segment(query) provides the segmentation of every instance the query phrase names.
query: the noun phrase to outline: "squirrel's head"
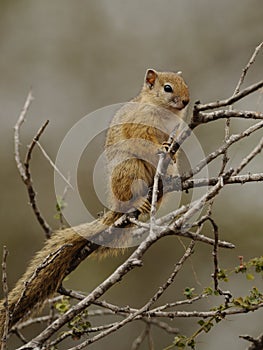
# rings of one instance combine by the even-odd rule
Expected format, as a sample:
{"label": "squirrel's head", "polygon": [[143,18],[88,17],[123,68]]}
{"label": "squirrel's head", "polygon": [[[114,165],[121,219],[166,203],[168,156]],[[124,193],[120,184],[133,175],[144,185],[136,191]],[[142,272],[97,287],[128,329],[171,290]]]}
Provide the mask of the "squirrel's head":
{"label": "squirrel's head", "polygon": [[142,92],[147,96],[146,99],[148,102],[153,103],[159,106],[173,111],[177,114],[184,109],[188,105],[189,101],[189,91],[188,87],[182,77],[180,72],[176,73],[170,72],[158,72],[152,69],[148,69],[146,72],[144,84]]}

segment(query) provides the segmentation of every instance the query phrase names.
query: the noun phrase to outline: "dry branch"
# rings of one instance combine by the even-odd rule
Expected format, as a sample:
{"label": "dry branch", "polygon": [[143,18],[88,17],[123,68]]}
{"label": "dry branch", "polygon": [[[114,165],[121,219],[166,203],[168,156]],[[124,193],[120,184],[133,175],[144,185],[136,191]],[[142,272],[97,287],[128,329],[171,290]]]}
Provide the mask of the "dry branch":
{"label": "dry branch", "polygon": [[224,100],[214,102],[205,104],[201,104],[197,103],[195,106],[195,111],[202,112],[200,111],[205,111],[211,109],[216,109],[222,107],[229,106],[254,92],[258,91],[259,89],[263,87],[263,80],[251,85],[235,95],[231,96],[231,97]]}
{"label": "dry branch", "polygon": [[52,231],[48,224],[45,220],[37,206],[36,199],[36,193],[34,189],[31,175],[30,170],[30,162],[33,150],[40,137],[43,133],[49,121],[46,121],[43,125],[38,131],[31,143],[28,149],[25,160],[24,165],[22,163],[20,153],[20,130],[22,126],[26,119],[26,115],[33,100],[33,96],[31,90],[28,95],[23,108],[19,116],[14,128],[14,147],[15,159],[16,163],[20,176],[22,180],[26,186],[29,198],[30,204],[39,223],[44,231],[47,238],[51,236]]}
{"label": "dry branch", "polygon": [[147,313],[149,317],[163,317],[172,319],[175,318],[204,318],[213,317],[219,315],[223,318],[230,315],[246,314],[249,312],[253,312],[262,308],[263,307],[263,303],[262,303],[253,307],[253,305],[250,309],[244,308],[233,308],[225,310],[221,312],[217,311],[219,310],[213,311],[170,311],[166,312],[164,311],[152,312],[150,311]]}
{"label": "dry branch", "polygon": [[8,349],[7,348],[7,339],[8,333],[9,317],[9,313],[8,294],[7,273],[7,261],[8,251],[5,245],[3,248],[2,267],[2,282],[4,297],[5,318],[4,327],[2,334],[1,349],[2,350]]}
{"label": "dry branch", "polygon": [[241,338],[248,341],[252,343],[247,350],[262,350],[263,348],[263,334],[261,334],[258,338],[254,338],[248,335],[243,335],[239,337]]}
{"label": "dry branch", "polygon": [[241,85],[242,85],[244,81],[249,69],[250,69],[251,65],[255,63],[256,58],[263,46],[263,42],[261,42],[255,49],[247,64],[243,70],[237,85],[236,87],[233,95],[237,95],[239,93]]}
{"label": "dry branch", "polygon": [[33,184],[30,169],[30,163],[33,150],[39,139],[43,133],[49,122],[48,119],[40,128],[29,146],[25,159],[24,165],[25,173],[26,178],[25,176],[24,182],[27,188],[28,193],[30,201],[30,204],[38,221],[40,225],[43,229],[46,235],[46,238],[50,238],[52,231],[52,230],[40,212],[36,202],[36,193],[33,187]]}

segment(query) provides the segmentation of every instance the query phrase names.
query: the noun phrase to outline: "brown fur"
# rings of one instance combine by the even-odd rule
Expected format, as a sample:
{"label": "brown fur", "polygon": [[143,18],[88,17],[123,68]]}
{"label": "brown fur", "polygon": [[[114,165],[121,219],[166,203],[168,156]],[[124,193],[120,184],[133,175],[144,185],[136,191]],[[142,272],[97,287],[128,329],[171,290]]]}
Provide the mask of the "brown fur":
{"label": "brown fur", "polygon": [[[149,187],[153,185],[153,180],[158,159],[157,152],[168,137],[174,114],[182,117],[183,110],[189,100],[189,94],[187,86],[181,76],[175,73],[165,73],[148,70],[142,90],[138,96],[119,110],[114,117],[108,132],[105,146],[108,159],[112,194],[108,197],[111,209],[103,218],[88,224],[55,232],[49,240],[47,240],[42,250],[38,252],[29,265],[27,270],[9,294],[8,298],[10,314],[9,329],[20,320],[29,316],[31,311],[37,307],[41,307],[44,301],[55,293],[68,273],[70,267],[80,252],[87,244],[87,239],[99,233],[108,225],[112,225],[123,213],[134,208],[139,209],[141,213],[149,211],[149,205],[146,198]],[[3,300],[0,304],[0,337],[2,336],[5,319],[5,310]],[[104,254],[107,249],[94,246],[89,253],[97,250]],[[164,84],[169,84],[174,92],[164,92]]]}

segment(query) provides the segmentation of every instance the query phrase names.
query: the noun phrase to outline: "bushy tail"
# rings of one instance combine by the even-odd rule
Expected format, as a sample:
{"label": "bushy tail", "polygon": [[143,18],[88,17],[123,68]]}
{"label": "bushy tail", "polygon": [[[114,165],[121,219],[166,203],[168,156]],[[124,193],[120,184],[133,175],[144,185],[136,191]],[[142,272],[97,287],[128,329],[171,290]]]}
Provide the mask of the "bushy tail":
{"label": "bushy tail", "polygon": [[[44,247],[35,256],[30,263],[26,271],[16,284],[13,290],[8,294],[9,315],[9,330],[20,320],[29,317],[30,313],[39,309],[46,299],[51,297],[57,290],[60,286],[63,280],[78,264],[82,260],[78,259],[85,246],[85,254],[88,256],[99,248],[98,245],[87,240],[87,238],[97,234],[106,228],[103,222],[103,220],[97,220],[91,223],[82,225],[75,228],[71,228],[58,231],[53,234],[51,238],[47,240]],[[0,301],[0,344],[3,335],[6,311],[4,305],[4,301]]]}

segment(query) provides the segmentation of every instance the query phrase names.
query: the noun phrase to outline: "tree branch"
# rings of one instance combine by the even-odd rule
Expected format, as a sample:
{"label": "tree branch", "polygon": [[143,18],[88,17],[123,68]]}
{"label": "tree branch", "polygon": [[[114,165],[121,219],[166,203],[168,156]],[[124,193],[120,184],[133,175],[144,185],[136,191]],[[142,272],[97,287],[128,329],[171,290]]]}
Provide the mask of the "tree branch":
{"label": "tree branch", "polygon": [[195,110],[199,112],[211,109],[214,109],[231,105],[236,102],[240,100],[263,87],[263,80],[262,80],[258,82],[252,85],[251,85],[235,95],[234,95],[227,99],[219,101],[209,103],[205,104],[201,104],[197,103],[195,106]]}
{"label": "tree branch", "polygon": [[249,347],[248,350],[262,350],[263,348],[263,334],[261,334],[258,338],[254,338],[248,335],[241,335],[240,338],[241,338],[248,341],[252,343]]}
{"label": "tree branch", "polygon": [[25,174],[24,182],[27,188],[28,193],[31,206],[38,221],[40,225],[43,229],[47,238],[50,238],[52,231],[52,230],[44,218],[41,214],[36,202],[36,193],[33,187],[33,184],[30,169],[30,163],[33,150],[39,139],[43,133],[49,122],[48,119],[40,128],[30,144],[27,152],[26,155],[24,164]]}
{"label": "tree branch", "polygon": [[258,54],[262,48],[263,46],[263,42],[261,42],[255,49],[252,55],[247,64],[243,70],[238,83],[236,87],[233,96],[234,94],[234,96],[238,94],[240,90],[240,88],[243,83],[247,73],[251,66],[255,61]]}
{"label": "tree branch", "polygon": [[3,248],[2,267],[2,282],[4,297],[4,302],[3,304],[5,312],[5,321],[3,327],[3,331],[2,329],[0,333],[1,335],[1,350],[6,350],[7,348],[7,340],[9,321],[9,312],[8,293],[7,274],[7,261],[8,251],[5,245]]}
{"label": "tree branch", "polygon": [[39,223],[44,231],[47,238],[50,238],[52,230],[45,220],[41,214],[36,202],[36,193],[33,186],[30,170],[30,162],[33,150],[40,137],[43,133],[49,121],[46,121],[43,125],[38,131],[36,135],[33,139],[28,149],[25,160],[24,166],[21,161],[20,150],[20,131],[21,127],[25,121],[26,115],[33,99],[32,91],[30,91],[27,97],[26,101],[17,121],[14,128],[14,147],[15,159],[16,163],[20,176],[22,180],[26,186],[29,198],[30,204]]}

